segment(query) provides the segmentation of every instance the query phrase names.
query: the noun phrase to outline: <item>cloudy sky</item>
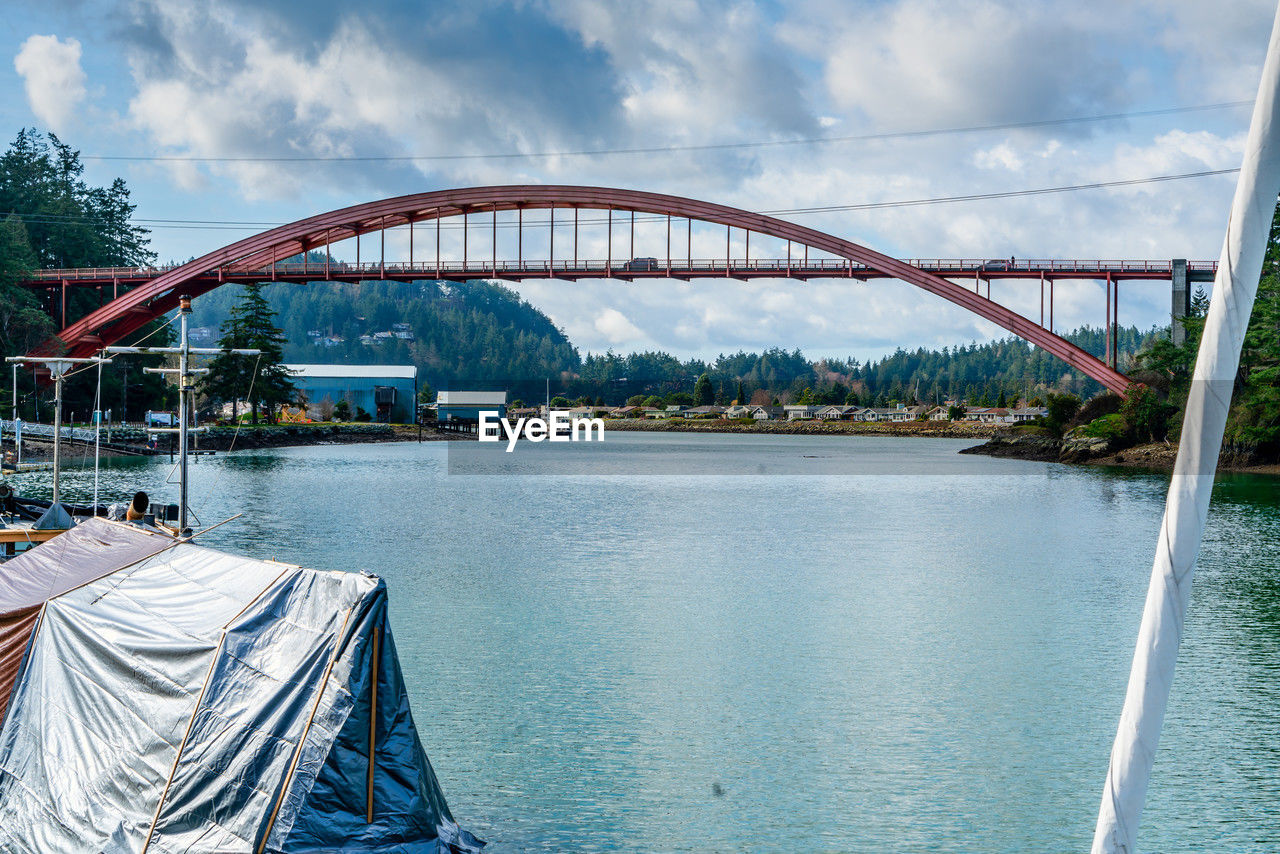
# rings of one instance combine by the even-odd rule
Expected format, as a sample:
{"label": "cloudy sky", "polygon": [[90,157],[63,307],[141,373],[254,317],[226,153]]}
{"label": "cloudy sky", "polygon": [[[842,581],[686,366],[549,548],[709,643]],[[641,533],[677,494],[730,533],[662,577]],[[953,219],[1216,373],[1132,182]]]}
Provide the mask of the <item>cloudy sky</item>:
{"label": "cloudy sky", "polygon": [[[146,0],[112,3],[71,0],[17,1],[0,20],[0,132],[10,139],[23,125],[53,130],[85,154],[93,183],[124,176],[147,220],[210,220],[216,227],[155,226],[154,245],[162,260],[185,259],[253,232],[252,223],[275,224],[374,198],[456,186],[527,182],[607,185],[674,193],[762,211],[1004,192],[1238,167],[1249,109],[1230,107],[1139,116],[1131,114],[1252,99],[1275,7],[1269,0],[1098,0],[852,0],[609,2],[590,0],[338,3],[331,0]],[[947,303],[899,283],[701,282],[689,283],[527,283],[516,287],[586,350],[661,348],[684,356],[780,346],[822,355],[876,356],[899,346],[943,346],[990,338],[1000,331]],[[794,219],[901,257],[1217,258],[1234,178],[1220,176],[1108,189],[950,204],[798,215]],[[900,138],[646,154],[303,163],[92,159],[156,155],[215,158],[520,154],[860,136],[1119,114],[1128,118]],[[1102,321],[1101,286],[1062,284],[1058,290],[1058,328]],[[1167,320],[1167,284],[1124,288],[1121,320],[1145,326]],[[993,295],[1038,316],[1038,289],[997,283]]]}

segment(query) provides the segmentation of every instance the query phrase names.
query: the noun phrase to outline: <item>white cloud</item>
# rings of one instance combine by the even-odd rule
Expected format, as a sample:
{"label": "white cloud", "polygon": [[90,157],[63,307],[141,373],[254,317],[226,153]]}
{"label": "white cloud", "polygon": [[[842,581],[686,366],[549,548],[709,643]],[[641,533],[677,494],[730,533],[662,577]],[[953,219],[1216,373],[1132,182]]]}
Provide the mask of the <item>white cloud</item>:
{"label": "white cloud", "polygon": [[80,42],[72,37],[62,41],[55,35],[32,35],[24,41],[14,60],[15,71],[23,78],[25,92],[31,110],[42,123],[55,132],[62,134],[75,125],[75,120],[86,93],[86,76],[81,66],[82,47]]}
{"label": "white cloud", "polygon": [[[326,13],[295,18],[281,2],[138,0],[128,48],[135,88],[128,113],[146,148],[199,156],[445,153],[451,154],[676,145],[882,131],[1042,119],[1248,97],[1230,88],[1257,73],[1267,15],[1251,0],[1215,21],[1192,0],[1101,5],[1003,0],[892,0],[873,4],[804,0],[783,4],[678,0],[639,7],[587,0],[439,4],[427,17],[377,5],[354,15],[334,0],[314,0]],[[1214,169],[1237,165],[1245,111],[1184,114],[1128,121],[823,145],[582,158],[455,160],[416,165],[233,163],[173,166],[168,178],[200,198],[239,199],[248,217],[283,219],[372,198],[445,186],[549,182],[641,188],[762,210],[986,193]],[[516,286],[586,350],[659,347],[688,356],[779,345],[819,354],[873,355],[901,346],[939,346],[988,337],[994,328],[943,301],[900,283],[704,281],[692,283],[529,282]],[[1232,179],[1217,178],[1098,191],[787,217],[903,257],[1214,257],[1220,244]],[[1061,284],[1056,318],[1059,329],[1101,320],[1097,286]],[[1124,289],[1124,318],[1143,325],[1159,321],[1167,303],[1135,285]],[[995,293],[1038,315],[1038,292],[998,282]],[[722,258],[724,231],[694,234],[694,256]],[[1193,27],[1249,44],[1238,52],[1199,47]],[[583,257],[603,258],[602,235],[583,236]],[[753,236],[756,257],[785,251]],[[637,257],[663,255],[661,243],[635,247]],[[164,240],[192,240],[192,232],[158,233]]]}
{"label": "white cloud", "polygon": [[632,346],[644,340],[644,333],[637,327],[621,312],[614,308],[606,308],[597,315],[594,322],[594,329],[615,347]]}
{"label": "white cloud", "polygon": [[1017,172],[1022,170],[1024,164],[1022,159],[1008,142],[1003,142],[990,148],[978,151],[974,156],[974,163],[978,168],[986,170],[1002,169],[1012,172]]}

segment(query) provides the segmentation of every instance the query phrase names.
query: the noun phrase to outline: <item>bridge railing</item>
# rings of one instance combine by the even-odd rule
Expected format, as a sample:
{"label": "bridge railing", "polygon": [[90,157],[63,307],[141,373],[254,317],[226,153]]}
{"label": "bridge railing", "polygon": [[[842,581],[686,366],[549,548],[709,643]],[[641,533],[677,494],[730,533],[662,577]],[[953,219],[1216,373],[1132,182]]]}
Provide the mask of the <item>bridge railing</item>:
{"label": "bridge railing", "polygon": [[[851,273],[867,272],[867,266],[844,259],[791,257],[770,259],[716,258],[684,259],[643,258],[606,260],[601,259],[513,260],[476,259],[440,261],[428,260],[356,263],[344,261],[290,261],[248,270],[230,270],[234,275],[264,278],[333,274],[348,276],[368,274],[372,279],[389,274],[471,273],[489,274],[566,271],[587,272],[662,272],[669,268],[682,271],[716,273],[727,268],[742,271],[823,271]],[[1046,273],[1104,274],[1109,273],[1170,275],[1171,261],[1135,259],[1118,260],[1092,259],[985,259],[979,258],[933,259],[918,258],[901,260],[925,271],[953,274],[979,274],[994,277],[1001,273],[1031,274]],[[132,279],[155,277],[180,265],[37,270],[31,276],[37,281]],[[1216,272],[1217,263],[1210,261],[1190,261],[1187,265],[1189,272]]]}
{"label": "bridge railing", "polygon": [[105,267],[91,268],[44,269],[33,271],[32,278],[36,280],[61,280],[127,278],[150,278],[181,266],[177,264],[156,266]]}

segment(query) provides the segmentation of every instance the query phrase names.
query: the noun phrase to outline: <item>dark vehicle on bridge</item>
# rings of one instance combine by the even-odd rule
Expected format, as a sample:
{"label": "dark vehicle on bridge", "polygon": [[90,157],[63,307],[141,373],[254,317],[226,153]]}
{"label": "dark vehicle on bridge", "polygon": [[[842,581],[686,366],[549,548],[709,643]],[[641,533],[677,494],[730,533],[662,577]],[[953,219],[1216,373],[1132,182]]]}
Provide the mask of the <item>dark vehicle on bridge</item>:
{"label": "dark vehicle on bridge", "polygon": [[622,269],[628,271],[646,271],[653,272],[659,270],[658,258],[650,257],[641,258],[637,257],[625,263]]}
{"label": "dark vehicle on bridge", "polygon": [[989,260],[982,264],[980,269],[983,271],[1007,271],[1013,267],[1011,260],[997,259],[995,260]]}

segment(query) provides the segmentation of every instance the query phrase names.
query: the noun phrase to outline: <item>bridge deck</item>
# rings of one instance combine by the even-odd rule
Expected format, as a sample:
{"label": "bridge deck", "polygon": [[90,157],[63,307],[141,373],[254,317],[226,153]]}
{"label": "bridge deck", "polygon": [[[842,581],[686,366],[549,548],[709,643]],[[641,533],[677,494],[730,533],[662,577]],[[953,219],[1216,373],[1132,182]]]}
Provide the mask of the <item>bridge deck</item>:
{"label": "bridge deck", "polygon": [[[669,259],[646,258],[629,260],[495,260],[387,262],[282,262],[254,269],[224,268],[210,271],[205,278],[225,282],[273,281],[302,282],[319,280],[352,281],[376,279],[405,280],[425,279],[462,280],[487,277],[517,280],[533,278],[612,278],[626,280],[645,278],[693,279],[727,277],[742,279],[771,278],[814,279],[849,278],[863,281],[891,277],[875,268],[842,259]],[[907,264],[943,277],[988,281],[994,279],[1066,279],[1171,280],[1171,261],[1022,259],[1006,260],[951,259],[904,259]],[[133,285],[155,279],[174,267],[56,268],[37,271],[27,283],[31,287]],[[1213,281],[1217,262],[1187,262],[1188,279],[1195,282]]]}

